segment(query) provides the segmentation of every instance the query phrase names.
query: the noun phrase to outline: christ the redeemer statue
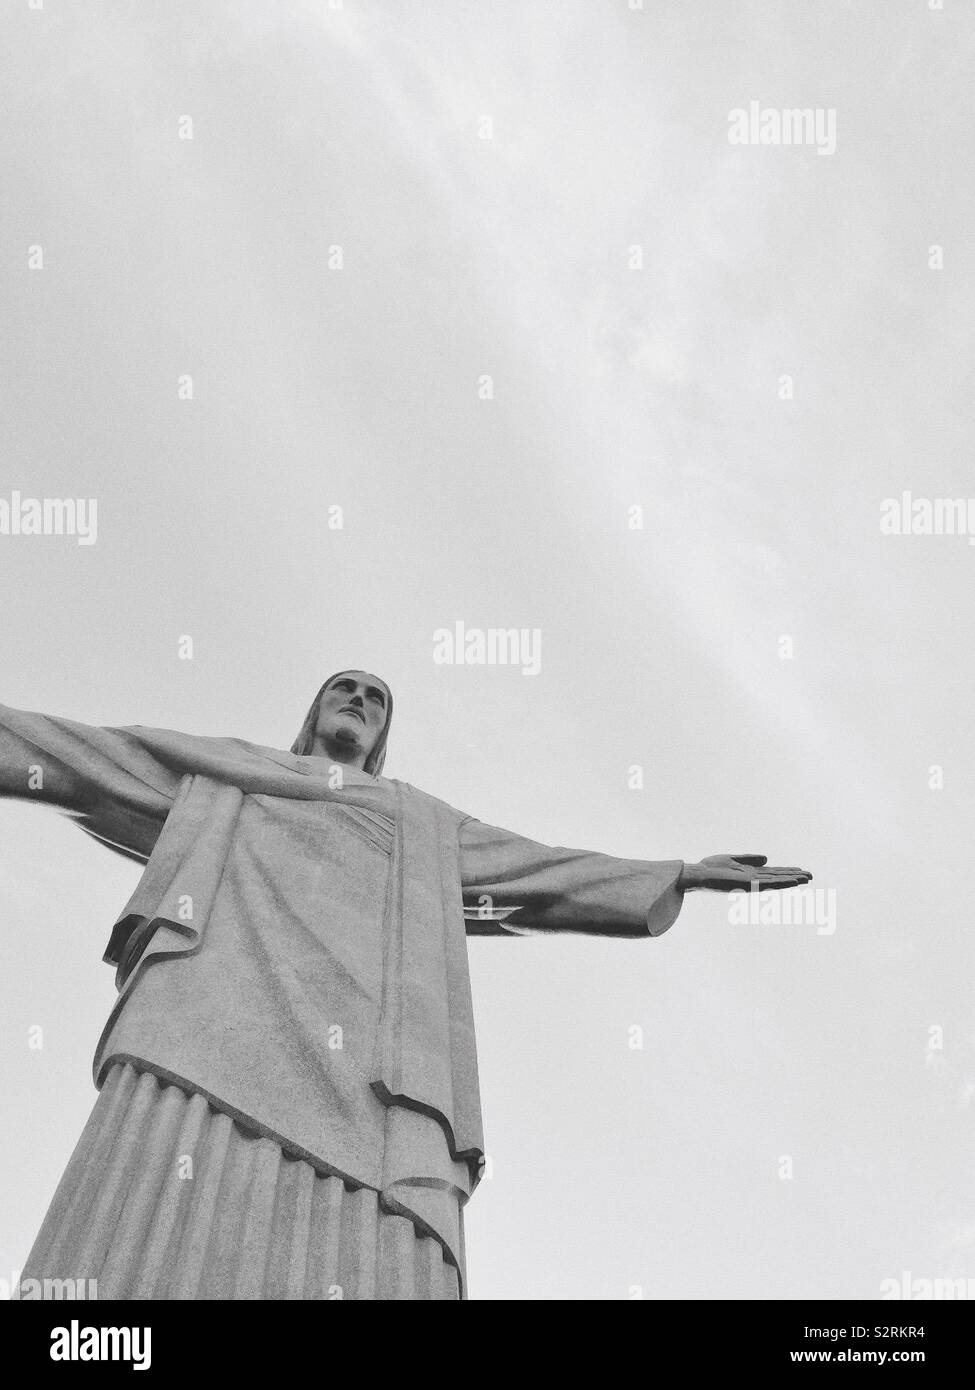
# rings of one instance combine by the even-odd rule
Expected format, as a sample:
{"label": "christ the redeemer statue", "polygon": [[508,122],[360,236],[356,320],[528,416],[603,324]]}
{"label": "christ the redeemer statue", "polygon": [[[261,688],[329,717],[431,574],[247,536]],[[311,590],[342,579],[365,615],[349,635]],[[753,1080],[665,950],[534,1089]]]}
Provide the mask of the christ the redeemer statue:
{"label": "christ the redeemer statue", "polygon": [[364,672],[347,670],[323,685],[291,751],[139,727],[101,729],[0,706],[0,793],[59,806],[106,845],[146,865],[140,882],[113,929],[104,959],[116,966],[119,995],[93,1059],[98,1098],[26,1263],[21,1280],[96,1279],[98,1299],[457,1299],[465,1296],[463,1208],[478,1180],[483,1147],[465,933],[580,932],[631,938],[660,935],[673,923],[688,889],[790,888],[810,879],[800,868],[766,868],[763,856],[716,856],[699,863],[641,861],[543,845],[485,824],[402,782],[381,777],[393,701],[386,683]]}

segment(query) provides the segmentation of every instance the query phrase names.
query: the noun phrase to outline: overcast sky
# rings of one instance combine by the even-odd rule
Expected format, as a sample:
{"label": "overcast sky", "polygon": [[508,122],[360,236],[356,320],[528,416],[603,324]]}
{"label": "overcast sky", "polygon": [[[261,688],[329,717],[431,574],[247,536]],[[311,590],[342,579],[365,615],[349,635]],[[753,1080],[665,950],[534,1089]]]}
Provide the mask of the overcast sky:
{"label": "overcast sky", "polygon": [[[462,0],[149,2],[5,6],[0,257],[3,444],[0,496],[97,498],[98,539],[0,535],[0,701],[100,725],[138,723],[289,746],[324,675],[353,664],[387,678],[397,701],[385,770],[485,820],[548,842],[652,859],[754,850],[810,869],[835,902],[835,927],[731,924],[725,900],[698,893],[660,940],[480,939],[470,949],[490,1174],[467,1209],[471,1297],[878,1297],[885,1277],[975,1276],[975,973],[971,940],[973,547],[966,536],[880,534],[885,497],[967,497],[973,486],[971,361],[975,12],[954,0],[938,13],[921,0],[644,0]],[[0,1279],[20,1268],[94,1099],[89,1063],[115,991],[101,951],[139,872],[40,807],[0,806],[1,1042]],[[434,663],[434,630],[457,623],[540,631],[541,670]],[[750,104],[835,112],[836,147],[729,144],[729,113]]]}

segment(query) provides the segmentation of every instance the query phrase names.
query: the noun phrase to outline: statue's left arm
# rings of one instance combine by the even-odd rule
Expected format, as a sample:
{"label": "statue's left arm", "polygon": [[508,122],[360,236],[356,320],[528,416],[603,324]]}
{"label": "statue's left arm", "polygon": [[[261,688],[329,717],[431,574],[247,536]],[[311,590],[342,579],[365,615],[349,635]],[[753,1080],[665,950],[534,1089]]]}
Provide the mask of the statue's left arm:
{"label": "statue's left arm", "polygon": [[803,885],[812,877],[807,870],[794,867],[771,867],[763,855],[713,855],[693,864],[680,860],[655,861],[622,859],[602,853],[548,846],[468,817],[459,829],[462,890],[468,934],[503,934],[522,930],[569,931],[620,937],[660,936],[677,920],[685,892],[700,889],[722,892],[780,889]]}
{"label": "statue's left arm", "polygon": [[651,861],[621,859],[605,854],[545,845],[470,818],[462,823],[459,833],[462,890],[469,934],[505,934],[523,929],[565,931],[621,937],[659,936],[671,926],[680,912],[684,890],[678,885],[685,865],[681,860]]}

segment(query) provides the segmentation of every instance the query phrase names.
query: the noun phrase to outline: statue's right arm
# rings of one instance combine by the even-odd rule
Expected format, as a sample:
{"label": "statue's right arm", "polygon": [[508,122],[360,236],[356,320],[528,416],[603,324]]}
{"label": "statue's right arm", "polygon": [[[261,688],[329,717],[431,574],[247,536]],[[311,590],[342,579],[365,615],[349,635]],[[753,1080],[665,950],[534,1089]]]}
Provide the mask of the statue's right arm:
{"label": "statue's right arm", "polygon": [[13,709],[0,704],[0,796],[51,805],[72,815],[87,831],[121,852],[141,860],[148,856],[171,809],[180,783],[180,774],[166,766],[141,743],[136,729],[96,728],[65,719]]}

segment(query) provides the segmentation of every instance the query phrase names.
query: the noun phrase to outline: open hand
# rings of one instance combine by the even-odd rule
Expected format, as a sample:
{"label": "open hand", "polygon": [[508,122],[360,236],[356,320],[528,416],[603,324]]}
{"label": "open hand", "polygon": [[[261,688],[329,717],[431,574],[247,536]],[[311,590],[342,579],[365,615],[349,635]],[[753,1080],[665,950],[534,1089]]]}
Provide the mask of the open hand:
{"label": "open hand", "polygon": [[795,867],[769,867],[764,855],[739,854],[710,856],[697,863],[686,863],[676,886],[681,890],[707,889],[720,892],[725,892],[790,888],[808,883],[812,877],[811,872]]}

